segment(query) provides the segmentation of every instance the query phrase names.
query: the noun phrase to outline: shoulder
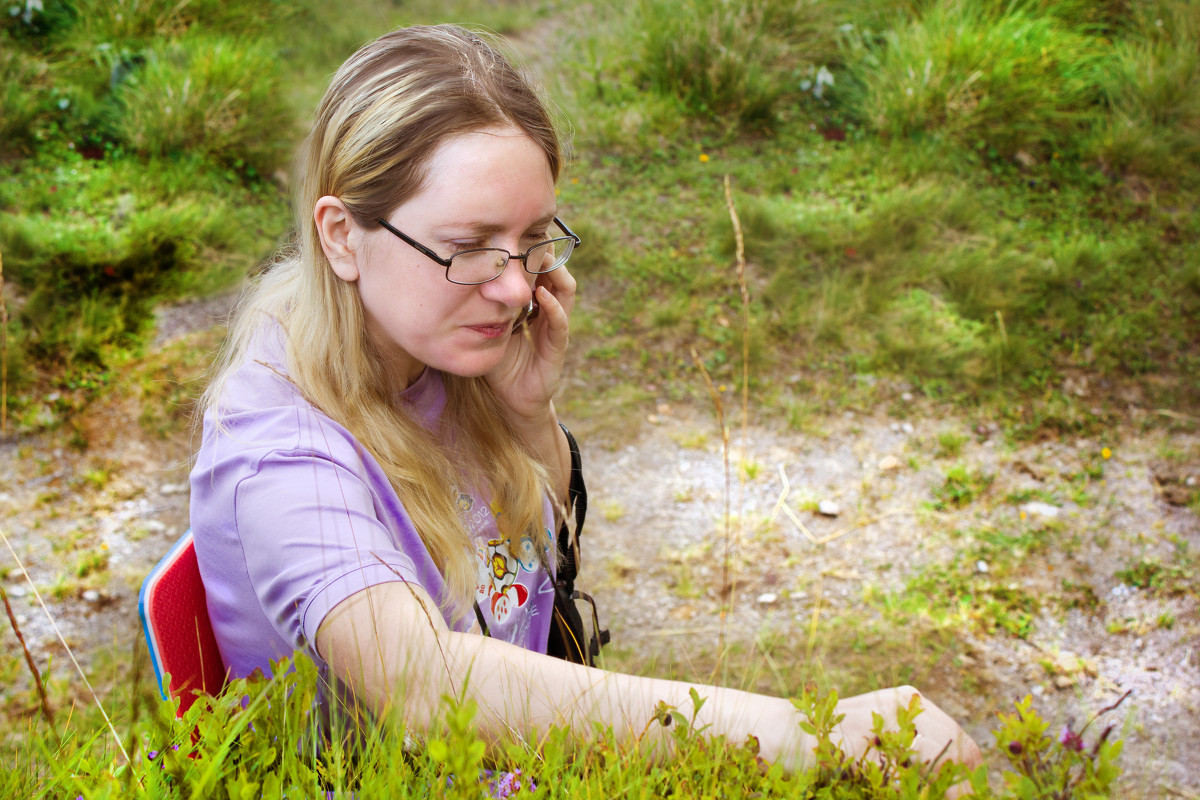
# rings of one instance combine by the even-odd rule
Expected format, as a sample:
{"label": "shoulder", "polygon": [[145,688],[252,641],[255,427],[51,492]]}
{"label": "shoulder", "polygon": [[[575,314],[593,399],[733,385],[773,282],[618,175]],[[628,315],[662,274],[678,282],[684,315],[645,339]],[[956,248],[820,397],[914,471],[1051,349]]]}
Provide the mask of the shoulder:
{"label": "shoulder", "polygon": [[196,458],[197,466],[212,467],[232,459],[244,464],[261,460],[273,454],[308,454],[340,461],[361,461],[362,450],[350,432],[311,404],[291,380],[286,366],[286,344],[280,327],[271,325],[259,332],[240,364],[231,369],[217,398],[204,413],[201,446]]}

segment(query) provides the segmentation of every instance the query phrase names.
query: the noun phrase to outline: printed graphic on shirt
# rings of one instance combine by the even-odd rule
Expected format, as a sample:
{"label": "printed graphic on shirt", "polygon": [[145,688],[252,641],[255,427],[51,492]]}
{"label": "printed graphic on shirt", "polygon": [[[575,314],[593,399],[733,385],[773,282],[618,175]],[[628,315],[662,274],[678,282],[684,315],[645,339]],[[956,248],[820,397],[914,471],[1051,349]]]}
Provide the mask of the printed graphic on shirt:
{"label": "printed graphic on shirt", "polygon": [[553,590],[553,582],[543,569],[544,557],[537,551],[540,545],[544,551],[554,542],[549,528],[544,531],[545,541],[539,544],[537,536],[531,532],[515,537],[505,535],[505,510],[498,501],[481,500],[456,489],[457,503],[469,533],[474,538],[477,568],[476,602],[491,618],[491,626],[516,625],[502,633],[493,630],[493,635],[501,635],[509,641],[515,641],[526,635],[532,619],[538,612],[537,604],[530,602],[532,594],[540,595]]}
{"label": "printed graphic on shirt", "polygon": [[527,587],[517,582],[521,563],[512,556],[506,542],[500,539],[487,540],[484,567],[487,574],[481,577],[478,600],[482,603],[486,602],[493,619],[497,624],[504,624],[515,611],[525,605],[528,600],[529,594]]}

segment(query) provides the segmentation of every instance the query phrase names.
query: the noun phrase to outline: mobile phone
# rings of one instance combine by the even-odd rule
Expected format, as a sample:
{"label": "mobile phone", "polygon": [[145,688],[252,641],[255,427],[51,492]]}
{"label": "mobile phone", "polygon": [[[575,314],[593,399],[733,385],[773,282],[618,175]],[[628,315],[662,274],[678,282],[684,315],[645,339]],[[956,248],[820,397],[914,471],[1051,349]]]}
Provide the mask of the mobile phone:
{"label": "mobile phone", "polygon": [[536,301],[531,299],[529,305],[523,308],[512,329],[512,333],[517,333],[525,329],[528,324],[537,318],[540,308]]}

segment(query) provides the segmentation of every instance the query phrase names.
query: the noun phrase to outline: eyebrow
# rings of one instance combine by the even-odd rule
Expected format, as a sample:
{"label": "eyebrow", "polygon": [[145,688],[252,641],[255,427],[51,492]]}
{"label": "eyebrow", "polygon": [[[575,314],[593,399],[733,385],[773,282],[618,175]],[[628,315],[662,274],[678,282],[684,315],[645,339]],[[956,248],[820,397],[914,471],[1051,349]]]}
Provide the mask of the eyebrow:
{"label": "eyebrow", "polygon": [[[452,233],[467,232],[477,235],[491,235],[504,232],[507,228],[504,224],[478,222],[468,222],[448,223],[434,227],[431,233],[435,236],[443,236]],[[543,225],[549,225],[557,215],[557,211],[551,211],[533,222],[529,227],[537,227]]]}

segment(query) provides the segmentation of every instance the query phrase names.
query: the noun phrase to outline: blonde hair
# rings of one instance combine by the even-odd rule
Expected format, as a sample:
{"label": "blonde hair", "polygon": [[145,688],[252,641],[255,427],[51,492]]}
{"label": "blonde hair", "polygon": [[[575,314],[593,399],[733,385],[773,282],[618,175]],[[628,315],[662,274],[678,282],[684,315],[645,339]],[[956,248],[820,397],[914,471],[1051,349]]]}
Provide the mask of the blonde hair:
{"label": "blonde hair", "polygon": [[443,375],[448,400],[439,430],[429,431],[395,402],[379,351],[369,336],[357,286],[336,276],[320,245],[313,213],[316,200],[327,195],[340,198],[359,225],[370,228],[423,187],[434,151],[450,138],[489,127],[506,126],[522,130],[544,151],[555,180],[563,160],[560,141],[545,104],[507,58],[477,34],[455,26],[420,26],[396,30],[362,47],[339,68],[326,91],[297,160],[298,178],[294,200],[298,240],[244,294],[201,406],[219,417],[220,398],[227,378],[243,364],[255,335],[268,320],[278,320],[287,335],[287,376],[312,405],[348,429],[382,467],[447,584],[447,597],[437,598],[444,607],[468,610],[477,580],[474,551],[456,506],[453,487],[480,490],[503,506],[502,533],[510,538],[541,529],[547,475],[516,436],[484,379]]}

